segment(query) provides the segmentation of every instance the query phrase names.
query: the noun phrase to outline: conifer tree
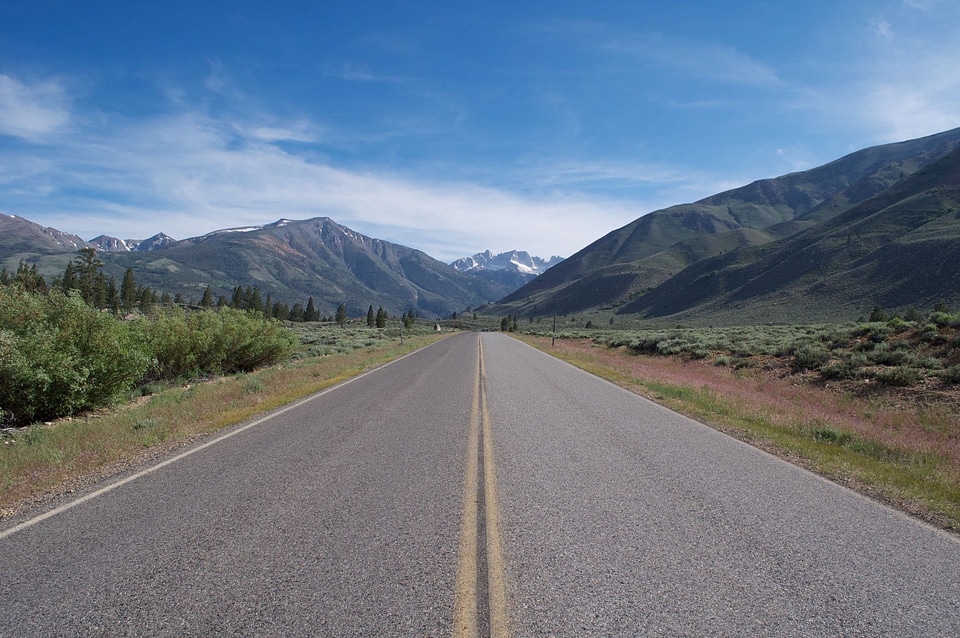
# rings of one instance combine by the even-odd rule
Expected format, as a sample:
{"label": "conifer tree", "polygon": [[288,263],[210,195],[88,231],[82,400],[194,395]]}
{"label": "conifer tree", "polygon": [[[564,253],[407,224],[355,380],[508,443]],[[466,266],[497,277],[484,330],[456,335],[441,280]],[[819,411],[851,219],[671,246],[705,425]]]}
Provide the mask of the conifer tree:
{"label": "conifer tree", "polygon": [[119,313],[120,309],[120,298],[115,279],[114,277],[110,277],[106,290],[106,297],[104,307],[110,310],[115,315]]}
{"label": "conifer tree", "polygon": [[48,289],[47,283],[39,273],[36,264],[29,266],[22,259],[19,263],[17,273],[14,279],[25,290],[30,292],[47,293]]}
{"label": "conifer tree", "polygon": [[338,307],[336,313],[336,322],[342,327],[344,327],[347,319],[347,312],[345,304],[341,303]]}
{"label": "conifer tree", "polygon": [[132,268],[128,268],[125,272],[124,277],[121,283],[120,292],[120,299],[124,311],[129,313],[133,311],[137,304],[138,296],[137,287]]}
{"label": "conifer tree", "polygon": [[[102,305],[98,303],[98,284],[102,282],[102,269],[103,263],[97,256],[96,249],[92,247],[79,249],[73,263],[78,286],[82,297],[87,304],[97,307]],[[65,284],[67,278],[65,274]]]}
{"label": "conifer tree", "polygon": [[210,286],[207,286],[205,290],[201,299],[200,306],[204,308],[210,308],[213,304],[213,298]]}
{"label": "conifer tree", "polygon": [[75,264],[72,260],[67,265],[60,281],[60,288],[65,294],[71,290],[80,290],[80,284],[79,279],[77,276]]}
{"label": "conifer tree", "polygon": [[367,327],[375,327],[375,316],[373,308],[371,303],[368,309],[367,316]]}
{"label": "conifer tree", "polygon": [[253,310],[257,312],[263,312],[263,303],[261,297],[260,292],[257,286],[254,286],[250,295],[249,300],[247,304],[247,308]]}
{"label": "conifer tree", "polygon": [[140,308],[142,312],[146,312],[154,305],[154,299],[152,290],[148,287],[144,287],[141,291],[139,296]]}
{"label": "conifer tree", "polygon": [[308,300],[308,301],[304,315],[304,320],[310,322],[317,321],[318,317],[317,316],[318,314],[314,302],[312,295]]}
{"label": "conifer tree", "polygon": [[297,301],[290,310],[289,316],[289,320],[295,322],[304,322],[304,310],[302,304]]}

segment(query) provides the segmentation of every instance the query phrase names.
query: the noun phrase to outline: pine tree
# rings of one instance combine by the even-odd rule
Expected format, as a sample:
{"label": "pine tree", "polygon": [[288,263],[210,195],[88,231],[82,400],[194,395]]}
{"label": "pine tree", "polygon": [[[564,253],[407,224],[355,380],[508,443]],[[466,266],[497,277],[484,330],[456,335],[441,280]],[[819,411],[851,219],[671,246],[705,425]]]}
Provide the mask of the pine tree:
{"label": "pine tree", "polygon": [[373,308],[371,303],[368,309],[367,316],[367,327],[375,327],[375,316]]}
{"label": "pine tree", "polygon": [[310,322],[317,321],[317,311],[315,307],[312,295],[308,300],[308,301],[304,315],[304,320]]}
{"label": "pine tree", "polygon": [[71,260],[67,265],[60,281],[60,288],[62,292],[66,293],[72,290],[80,290],[80,284],[75,265]]}
{"label": "pine tree", "polygon": [[243,309],[244,305],[244,301],[243,290],[241,286],[236,286],[233,292],[232,298],[230,304],[231,307],[237,309]]}
{"label": "pine tree", "polygon": [[213,304],[213,298],[210,286],[207,286],[204,292],[200,303],[201,307],[206,308],[210,308]]}
{"label": "pine tree", "polygon": [[125,272],[120,289],[120,300],[124,311],[128,313],[133,311],[137,304],[138,295],[136,282],[133,273],[132,268],[128,268]]}
{"label": "pine tree", "polygon": [[289,316],[289,320],[295,322],[304,322],[304,310],[302,304],[297,301],[290,310]]}
{"label": "pine tree", "polygon": [[379,307],[376,316],[375,322],[377,328],[384,328],[389,317],[386,311],[381,307]]}
{"label": "pine tree", "polygon": [[260,292],[257,286],[254,286],[250,295],[249,302],[248,300],[247,308],[253,310],[257,312],[263,312],[263,303],[261,297]]}
{"label": "pine tree", "polygon": [[263,311],[265,318],[269,319],[273,317],[272,312],[273,312],[273,308],[271,295],[272,294],[268,293],[264,306]]}
{"label": "pine tree", "polygon": [[107,291],[105,307],[109,309],[114,315],[119,314],[120,308],[121,307],[119,294],[114,277],[110,277],[107,288]]}
{"label": "pine tree", "polygon": [[341,303],[338,307],[336,313],[336,322],[342,327],[344,327],[347,319],[347,312],[345,304]]}
{"label": "pine tree", "polygon": [[140,308],[142,312],[147,312],[152,306],[154,302],[153,293],[149,287],[145,287],[141,289],[139,297]]}
{"label": "pine tree", "polygon": [[[82,297],[87,304],[97,307],[99,288],[98,284],[102,279],[102,269],[103,263],[97,256],[96,249],[92,247],[79,249],[73,263],[79,289]],[[64,281],[68,280],[65,274]]]}
{"label": "pine tree", "polygon": [[48,289],[47,283],[39,273],[35,263],[29,267],[22,259],[19,263],[17,273],[13,281],[20,284],[23,289],[30,292],[47,293]]}

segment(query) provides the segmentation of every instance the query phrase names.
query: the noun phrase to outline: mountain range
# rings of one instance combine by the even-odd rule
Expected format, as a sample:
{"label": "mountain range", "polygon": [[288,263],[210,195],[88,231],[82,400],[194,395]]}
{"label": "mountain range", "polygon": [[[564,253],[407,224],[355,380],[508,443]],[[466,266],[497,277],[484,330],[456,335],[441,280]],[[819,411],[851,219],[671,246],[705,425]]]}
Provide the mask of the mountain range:
{"label": "mountain range", "polygon": [[104,272],[119,281],[127,267],[133,269],[138,284],[198,299],[209,285],[214,295],[229,295],[235,286],[256,286],[275,300],[306,302],[312,296],[319,311],[331,314],[343,302],[352,316],[363,314],[371,304],[396,314],[412,310],[428,316],[443,316],[501,298],[514,288],[471,273],[463,273],[417,250],[362,235],[327,218],[303,220],[282,220],[263,226],[226,229],[175,242],[163,233],[141,242],[123,241],[101,235],[91,242],[17,217],[0,214],[0,263],[9,270],[15,270],[20,260],[37,264],[40,272],[49,278],[61,274],[78,249],[95,246],[104,265]]}
{"label": "mountain range", "polygon": [[850,320],[866,314],[876,305],[893,310],[932,307],[937,301],[960,304],[960,224],[956,167],[960,157],[960,128],[936,135],[865,149],[813,169],[757,182],[694,202],[649,213],[597,240],[486,310],[493,313],[542,316],[605,311],[659,322],[740,323]]}
{"label": "mountain range", "polygon": [[532,256],[527,251],[509,251],[495,255],[489,250],[468,257],[460,258],[450,264],[456,271],[472,273],[514,289],[521,287],[541,274],[554,265],[562,261],[562,256],[553,256],[548,259]]}
{"label": "mountain range", "polygon": [[278,300],[303,301],[310,295],[323,313],[345,301],[351,314],[362,314],[371,303],[394,313],[415,310],[436,317],[472,308],[494,315],[543,316],[579,313],[613,314],[660,323],[823,322],[858,318],[878,305],[889,311],[929,308],[940,301],[960,306],[960,128],[936,135],[863,149],[819,167],[753,183],[699,200],[651,212],[604,236],[567,259],[539,259],[519,250],[493,255],[489,250],[446,265],[416,250],[365,236],[324,217],[299,221],[282,219],[265,226],[227,229],[176,242],[162,233],[142,242],[98,236],[92,242],[12,216],[0,215],[0,262],[11,271],[22,258],[48,276],[59,275],[80,247],[96,246],[108,274],[118,277],[132,267],[139,283],[196,299],[209,284],[216,294],[229,294],[235,286],[256,286]]}

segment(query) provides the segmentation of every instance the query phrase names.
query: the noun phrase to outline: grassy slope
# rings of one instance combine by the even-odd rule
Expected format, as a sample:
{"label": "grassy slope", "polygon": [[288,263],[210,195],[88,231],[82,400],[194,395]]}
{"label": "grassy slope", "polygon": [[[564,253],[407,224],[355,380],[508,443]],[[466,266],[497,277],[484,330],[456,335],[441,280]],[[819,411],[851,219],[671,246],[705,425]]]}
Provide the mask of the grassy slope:
{"label": "grassy slope", "polygon": [[960,301],[960,252],[960,151],[956,151],[876,197],[795,236],[773,244],[723,255],[695,264],[648,295],[624,307],[619,312],[651,317],[673,316],[676,320],[721,323],[849,320],[868,312],[877,303],[889,309],[904,309],[913,306],[928,308],[941,299],[953,303]]}

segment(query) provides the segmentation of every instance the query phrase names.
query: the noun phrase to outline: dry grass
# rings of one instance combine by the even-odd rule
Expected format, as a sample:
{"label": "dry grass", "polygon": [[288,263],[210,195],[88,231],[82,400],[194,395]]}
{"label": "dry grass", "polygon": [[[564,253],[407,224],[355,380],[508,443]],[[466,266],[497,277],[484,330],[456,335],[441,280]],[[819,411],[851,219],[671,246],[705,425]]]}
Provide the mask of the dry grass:
{"label": "dry grass", "polygon": [[956,533],[960,530],[960,402],[958,392],[932,394],[921,389],[890,388],[861,382],[823,383],[817,375],[790,374],[788,364],[772,358],[764,365],[740,370],[672,357],[633,355],[622,349],[599,347],[585,340],[558,340],[554,349],[547,338],[522,337],[525,341],[589,371],[784,458]]}
{"label": "dry grass", "polygon": [[250,373],[170,388],[126,406],[92,415],[33,426],[3,440],[0,446],[0,517],[16,514],[31,504],[80,487],[95,479],[122,471],[131,465],[165,453],[197,438],[238,423],[324,389],[436,340],[438,336],[430,335],[405,339],[403,347],[395,342],[340,355],[310,358]]}

